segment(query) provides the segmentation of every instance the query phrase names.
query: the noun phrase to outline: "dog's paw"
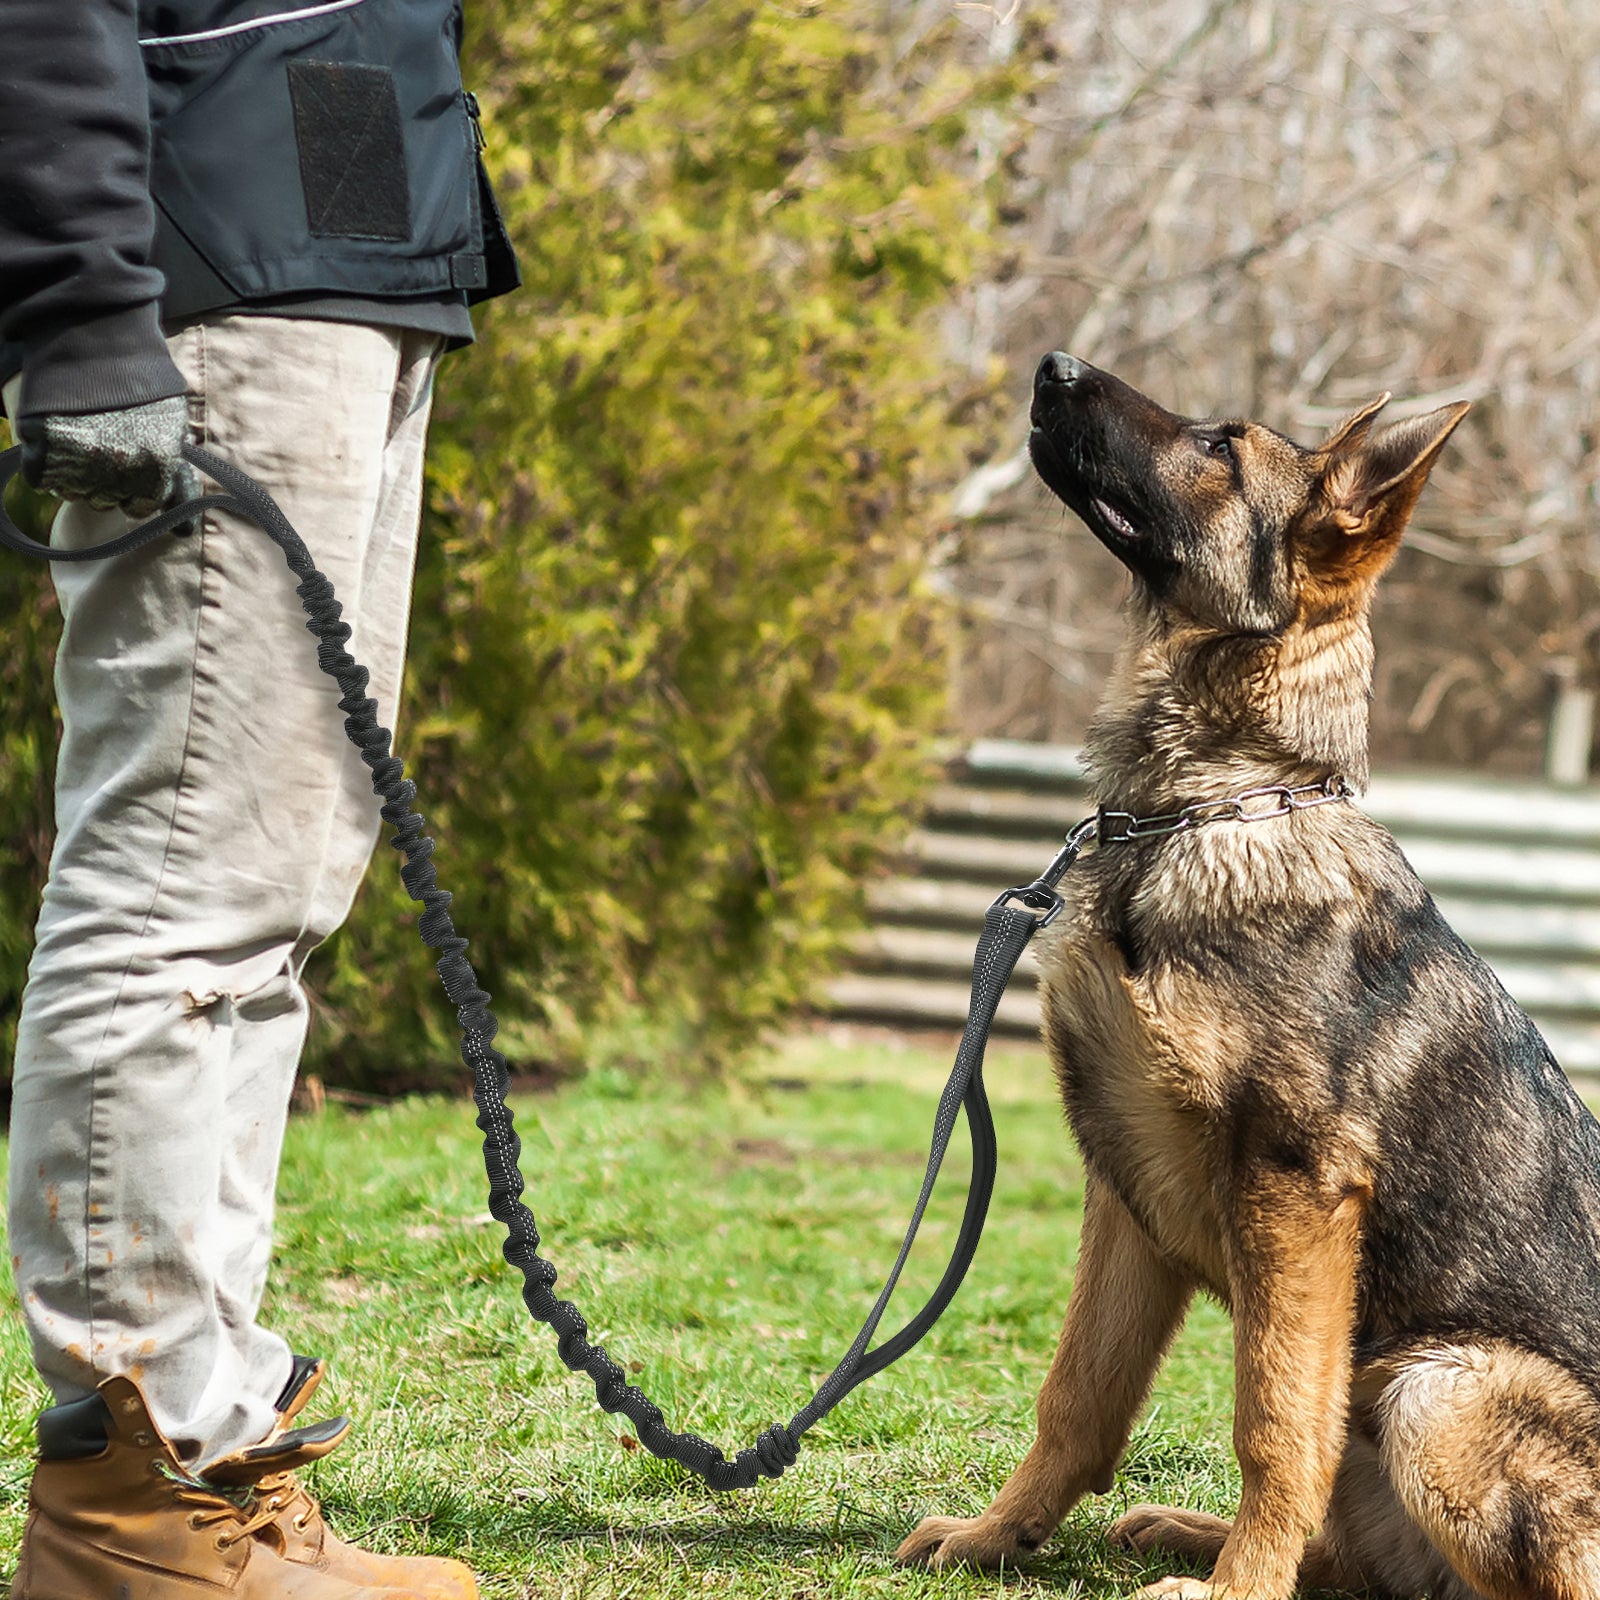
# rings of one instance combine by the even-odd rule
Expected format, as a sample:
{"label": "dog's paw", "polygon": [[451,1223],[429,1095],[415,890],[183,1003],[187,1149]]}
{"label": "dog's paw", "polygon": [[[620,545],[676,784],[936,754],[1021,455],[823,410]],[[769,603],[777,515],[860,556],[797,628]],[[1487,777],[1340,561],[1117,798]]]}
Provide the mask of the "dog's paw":
{"label": "dog's paw", "polygon": [[1207,1581],[1192,1577],[1172,1576],[1141,1588],[1133,1600],[1218,1600],[1222,1592],[1217,1590]]}
{"label": "dog's paw", "polygon": [[1116,1521],[1106,1533],[1106,1541],[1115,1548],[1142,1554],[1160,1544],[1162,1534],[1169,1525],[1173,1508],[1151,1504],[1140,1504],[1133,1507]]}
{"label": "dog's paw", "polygon": [[1155,1550],[1164,1550],[1196,1561],[1216,1559],[1231,1529],[1231,1523],[1207,1514],[1169,1506],[1142,1504],[1133,1507],[1116,1522],[1107,1533],[1107,1541],[1115,1547],[1142,1554]]}
{"label": "dog's paw", "polygon": [[1027,1541],[1015,1530],[986,1517],[968,1519],[932,1516],[925,1518],[897,1549],[894,1558],[898,1564],[941,1568],[964,1565],[990,1571],[1014,1567],[1032,1555],[1044,1540]]}

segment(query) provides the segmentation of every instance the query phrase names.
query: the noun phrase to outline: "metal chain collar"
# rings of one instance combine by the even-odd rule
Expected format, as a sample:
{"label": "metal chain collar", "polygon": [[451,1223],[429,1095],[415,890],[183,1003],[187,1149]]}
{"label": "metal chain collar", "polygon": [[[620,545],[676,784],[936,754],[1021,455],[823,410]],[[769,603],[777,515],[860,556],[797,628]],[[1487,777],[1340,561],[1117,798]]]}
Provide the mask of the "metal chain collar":
{"label": "metal chain collar", "polygon": [[[1271,785],[1254,788],[1224,799],[1194,802],[1170,813],[1144,817],[1103,807],[1097,812],[1095,838],[1100,845],[1181,832],[1216,821],[1254,822],[1280,817],[1298,810],[1351,799],[1353,791],[1342,777],[1331,776],[1318,783],[1297,786]],[[1271,796],[1277,802],[1270,809],[1246,810],[1247,802]]]}
{"label": "metal chain collar", "polygon": [[[1230,797],[1191,803],[1173,812],[1140,817],[1133,813],[1101,807],[1095,815],[1078,823],[1067,833],[1064,844],[1048,868],[1030,884],[1007,889],[993,902],[996,907],[1015,899],[1032,910],[1042,912],[1038,927],[1048,926],[1063,909],[1064,902],[1055,886],[1091,840],[1102,846],[1190,831],[1216,821],[1255,822],[1281,817],[1295,811],[1353,799],[1354,793],[1345,778],[1333,774],[1320,782],[1298,786],[1268,785],[1250,789]],[[1265,809],[1247,809],[1247,803],[1269,797],[1275,802]]]}

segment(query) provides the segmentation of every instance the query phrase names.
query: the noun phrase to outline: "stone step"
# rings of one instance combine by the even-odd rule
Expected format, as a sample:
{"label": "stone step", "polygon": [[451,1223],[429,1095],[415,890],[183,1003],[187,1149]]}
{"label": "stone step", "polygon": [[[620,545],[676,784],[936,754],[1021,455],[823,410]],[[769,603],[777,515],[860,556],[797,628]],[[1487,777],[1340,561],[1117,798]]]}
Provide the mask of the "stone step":
{"label": "stone step", "polygon": [[[881,974],[849,973],[831,980],[826,991],[830,1012],[841,1019],[916,1029],[960,1032],[965,1026],[971,994],[970,984]],[[996,1013],[994,1035],[1038,1037],[1040,1027],[1040,1014],[1034,979],[1017,972],[1012,979]]]}
{"label": "stone step", "polygon": [[[1600,851],[1571,847],[1427,837],[1401,839],[1401,845],[1415,870],[1436,896],[1454,895],[1477,900],[1506,900],[1600,907]],[[1053,834],[1038,841],[956,833],[922,827],[909,836],[903,851],[904,870],[919,876],[994,884],[996,890],[1030,881],[1049,863],[1059,838]]]}
{"label": "stone step", "polygon": [[[966,1023],[971,984],[944,979],[852,972],[831,980],[826,993],[830,1013],[839,1019],[911,1029],[959,1033]],[[1591,1088],[1600,1087],[1600,1025],[1560,1018],[1543,1018],[1535,1013],[1534,1020],[1566,1073]],[[1039,1003],[1033,977],[1019,970],[1012,978],[998,1011],[993,1034],[1005,1037],[1038,1037],[1040,1025]]]}
{"label": "stone step", "polygon": [[[854,966],[862,972],[958,981],[969,980],[977,934],[906,926],[879,925],[863,932],[856,941]],[[1508,991],[1526,1010],[1552,1018],[1600,1018],[1600,964],[1501,958],[1489,962]],[[1023,951],[1016,973],[1034,975],[1038,971],[1037,942]]]}
{"label": "stone step", "polygon": [[[1600,960],[1600,907],[1570,906],[1469,899],[1443,894],[1436,899],[1442,915],[1461,937],[1491,961],[1506,955],[1547,955],[1566,960]],[[868,903],[876,925],[887,927],[903,925],[960,932],[975,939],[986,909],[1005,885],[944,879],[905,877],[886,879],[868,888]]]}
{"label": "stone step", "polygon": [[[1535,784],[1481,781],[1473,778],[1379,774],[1356,805],[1401,837],[1465,838],[1600,849],[1600,791],[1595,787],[1566,791]],[[1004,772],[973,767],[969,761],[957,765],[929,799],[928,825],[949,830],[1049,836],[1060,834],[1093,809],[1082,777],[1067,776],[1049,785],[1001,782]]]}
{"label": "stone step", "polygon": [[[858,971],[961,980],[970,978],[978,934],[925,928],[882,924],[865,929],[854,941],[852,966]],[[1020,956],[1015,973],[1032,975],[1037,972],[1038,938]]]}

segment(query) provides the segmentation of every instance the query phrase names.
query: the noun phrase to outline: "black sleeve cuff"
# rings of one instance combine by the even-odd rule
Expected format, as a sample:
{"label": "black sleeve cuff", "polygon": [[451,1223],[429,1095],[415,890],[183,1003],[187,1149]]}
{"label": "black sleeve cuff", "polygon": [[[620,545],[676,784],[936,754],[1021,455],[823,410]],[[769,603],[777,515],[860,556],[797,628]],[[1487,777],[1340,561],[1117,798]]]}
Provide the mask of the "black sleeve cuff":
{"label": "black sleeve cuff", "polygon": [[188,392],[188,386],[170,357],[161,329],[156,303],[152,303],[80,322],[56,334],[24,345],[20,415],[81,414],[126,408]]}

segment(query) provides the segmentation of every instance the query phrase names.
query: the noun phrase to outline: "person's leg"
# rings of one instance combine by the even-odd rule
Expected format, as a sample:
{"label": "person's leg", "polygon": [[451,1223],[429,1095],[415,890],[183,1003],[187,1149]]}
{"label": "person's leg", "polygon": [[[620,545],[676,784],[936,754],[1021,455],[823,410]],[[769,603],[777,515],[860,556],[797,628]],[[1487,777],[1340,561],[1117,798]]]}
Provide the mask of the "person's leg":
{"label": "person's leg", "polygon": [[[65,622],[56,678],[64,725],[57,784],[57,838],[19,1025],[13,1104],[10,1215],[15,1270],[38,1366],[59,1403],[83,1397],[111,1373],[134,1377],[185,1462],[200,1465],[265,1437],[291,1364],[287,1345],[254,1323],[270,1242],[271,1202],[284,1116],[307,1020],[297,980],[307,952],[347,911],[378,831],[367,771],[344,736],[336,686],[318,668],[291,577],[276,546],[251,524],[213,513],[189,540],[164,539],[114,561],[53,568]],[[195,391],[200,438],[260,481],[279,501],[339,593],[386,720],[392,717],[404,636],[432,343],[386,330],[269,318],[229,318],[184,330],[172,346]],[[55,528],[58,544],[99,543],[123,520],[69,506]],[[389,576],[368,595],[367,568]]]}
{"label": "person's leg", "polygon": [[[300,981],[307,959],[347,918],[382,830],[370,770],[343,732],[334,681],[319,673],[328,693],[323,720],[338,742],[328,770],[336,779],[319,835],[297,842],[306,871],[304,921],[279,970],[260,989],[233,1004],[230,1088],[225,1114],[229,1129],[220,1184],[219,1230],[222,1248],[217,1294],[226,1324],[253,1333],[271,1256],[273,1205],[286,1096],[280,1092],[281,1062],[299,1057],[308,1021],[308,1003]],[[377,491],[364,540],[349,549],[338,539],[340,572],[323,560],[323,550],[282,500],[317,564],[329,577],[353,634],[347,649],[371,673],[367,692],[377,703],[377,722],[394,730],[404,663],[422,491],[422,464],[439,342],[431,335],[404,331],[400,341],[383,441]],[[314,667],[316,643],[301,622],[296,646]],[[304,617],[280,556],[286,591],[298,617]],[[274,1369],[270,1358],[261,1370],[269,1383]],[[258,1135],[263,1115],[277,1120]]]}

